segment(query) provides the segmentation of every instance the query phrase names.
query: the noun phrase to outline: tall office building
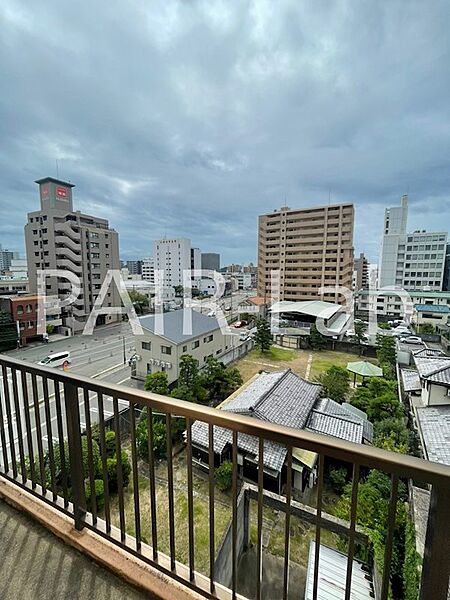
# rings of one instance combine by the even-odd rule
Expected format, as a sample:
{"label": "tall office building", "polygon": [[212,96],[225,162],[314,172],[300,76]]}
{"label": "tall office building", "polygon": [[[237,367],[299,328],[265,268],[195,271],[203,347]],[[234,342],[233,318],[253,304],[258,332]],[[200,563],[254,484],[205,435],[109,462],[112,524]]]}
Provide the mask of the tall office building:
{"label": "tall office building", "polygon": [[205,270],[210,270],[219,271],[220,267],[220,254],[216,253],[201,253],[201,268]]}
{"label": "tall office building", "polygon": [[399,287],[408,290],[420,290],[441,291],[443,287],[447,238],[447,232],[428,232],[424,230],[407,233],[408,203],[408,197],[404,195],[401,201],[401,206],[385,209],[384,230],[380,260],[379,281],[379,288]]}
{"label": "tall office building", "polygon": [[127,268],[130,275],[142,275],[142,260],[129,260],[123,265]]}
{"label": "tall office building", "polygon": [[[42,269],[59,269],[71,272],[78,276],[81,286],[81,294],[72,305],[63,308],[62,319],[64,331],[78,331],[82,329],[98,295],[107,272],[111,269],[120,269],[120,265],[117,232],[109,228],[108,220],[87,215],[73,210],[72,191],[74,184],[50,177],[35,181],[39,185],[40,201],[40,210],[28,214],[28,221],[25,227],[25,237],[29,279],[31,293],[37,293],[37,270]],[[64,278],[48,277],[46,281],[47,296],[65,298],[71,292],[71,283]],[[121,306],[120,296],[115,284],[111,283],[103,306]],[[117,321],[119,317],[114,315],[108,316],[100,315],[96,325]]]}
{"label": "tall office building", "polygon": [[155,270],[164,270],[164,287],[172,288],[176,286],[183,286],[183,271],[191,271],[191,242],[189,239],[181,238],[179,239],[166,239],[158,240],[153,243],[153,252],[154,266]]}
{"label": "tall office building", "polygon": [[271,270],[280,270],[280,292],[281,300],[297,301],[321,299],[332,302],[343,302],[343,296],[336,290],[320,293],[319,289],[324,286],[352,288],[354,208],[352,204],[341,204],[301,209],[292,209],[285,207],[259,217],[258,246],[258,296],[269,296],[271,292]]}
{"label": "tall office building", "polygon": [[17,252],[2,248],[0,243],[0,274],[10,271],[11,263],[12,259],[13,260],[19,259],[19,253]]}
{"label": "tall office building", "polygon": [[369,263],[367,259],[362,252],[360,256],[354,259],[354,290],[367,289],[369,286]]}
{"label": "tall office building", "polygon": [[151,283],[155,283],[155,276],[154,272],[155,268],[154,261],[153,257],[147,257],[142,259],[141,264],[141,273],[142,279],[150,282]]}

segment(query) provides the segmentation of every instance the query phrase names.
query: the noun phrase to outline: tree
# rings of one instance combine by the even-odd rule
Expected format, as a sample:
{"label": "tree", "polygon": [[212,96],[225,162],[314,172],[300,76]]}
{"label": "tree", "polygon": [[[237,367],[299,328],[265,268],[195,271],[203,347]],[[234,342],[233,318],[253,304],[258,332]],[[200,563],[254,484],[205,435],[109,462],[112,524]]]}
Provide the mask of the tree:
{"label": "tree", "polygon": [[242,385],[243,381],[239,370],[235,367],[227,368],[214,357],[208,357],[206,364],[200,375],[201,386],[207,390],[207,401],[211,404],[216,405],[222,401]]}
{"label": "tree", "polygon": [[374,423],[390,417],[397,419],[401,419],[404,415],[404,411],[397,395],[397,389],[395,381],[389,381],[379,378],[369,378],[365,386],[356,389],[350,401],[350,403],[366,413],[370,421]]}
{"label": "tree", "polygon": [[129,292],[130,299],[135,307],[136,313],[141,314],[143,313],[145,308],[148,308],[149,304],[149,300],[148,296],[139,292],[133,290]]}
{"label": "tree", "polygon": [[256,331],[254,339],[256,346],[260,348],[261,352],[266,352],[271,348],[273,340],[269,322],[263,318],[259,318],[256,323]]}
{"label": "tree", "polygon": [[144,384],[144,389],[151,392],[162,395],[168,395],[169,393],[168,378],[167,373],[160,371],[147,375]]}
{"label": "tree", "polygon": [[435,328],[433,324],[429,323],[424,323],[420,325],[417,327],[419,333],[424,334],[434,334],[435,332]]}
{"label": "tree", "polygon": [[[390,372],[395,369],[396,363],[396,341],[394,337],[386,335],[377,334],[376,338],[377,354],[377,358],[380,365],[383,369],[384,372],[385,366],[392,367],[386,371]],[[384,373],[386,378],[387,373]]]}
{"label": "tree", "polygon": [[316,350],[320,350],[324,348],[326,344],[325,338],[318,330],[315,324],[311,324],[309,340],[312,349]]}
{"label": "tree", "polygon": [[363,321],[357,320],[359,321],[355,321],[354,326],[355,337],[358,345],[359,350],[359,354],[361,354],[361,349],[362,343],[365,338],[365,334],[367,329],[367,325]]}
{"label": "tree", "polygon": [[349,374],[346,369],[334,365],[324,372],[316,380],[322,385],[323,391],[322,395],[341,403],[345,401],[350,390]]}
{"label": "tree", "polygon": [[182,298],[184,295],[184,289],[182,285],[175,285],[174,288],[175,296],[178,297]]}
{"label": "tree", "polygon": [[[153,450],[155,458],[164,458],[167,453],[167,441],[165,415],[157,414],[153,416]],[[148,445],[148,441],[149,437],[148,428],[147,408],[144,408],[141,415],[136,431],[137,450],[140,457],[144,460],[148,462],[149,458]],[[178,442],[182,437],[182,435],[185,430],[185,418],[175,417],[172,420],[172,442]]]}
{"label": "tree", "polygon": [[13,321],[11,316],[8,312],[0,310],[0,352],[3,352],[17,348],[18,336],[16,324]]}
{"label": "tree", "polygon": [[205,401],[207,393],[201,384],[201,378],[199,374],[198,360],[187,354],[180,357],[179,368],[178,386],[172,391],[172,397],[182,399],[191,402],[199,402],[201,403]]}

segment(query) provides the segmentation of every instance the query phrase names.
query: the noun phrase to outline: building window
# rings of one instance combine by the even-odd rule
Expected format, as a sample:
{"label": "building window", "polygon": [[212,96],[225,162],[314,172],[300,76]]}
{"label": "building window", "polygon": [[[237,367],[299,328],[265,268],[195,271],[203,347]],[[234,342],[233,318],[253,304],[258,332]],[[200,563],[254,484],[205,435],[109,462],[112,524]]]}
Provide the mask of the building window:
{"label": "building window", "polygon": [[169,346],[167,346],[161,345],[161,352],[162,354],[171,355],[171,350],[173,349]]}
{"label": "building window", "polygon": [[24,311],[23,306],[24,305],[18,305],[17,308],[17,314],[19,315],[23,314]]}
{"label": "building window", "polygon": [[183,354],[184,353],[187,352],[187,345],[184,345],[182,349]]}
{"label": "building window", "polygon": [[31,304],[27,304],[25,307],[25,311],[28,313],[31,313],[32,312],[32,308]]}
{"label": "building window", "polygon": [[198,340],[193,342],[192,343],[192,347],[191,345],[192,350],[193,350],[199,347],[200,343]]}
{"label": "building window", "polygon": [[142,342],[142,344],[141,345],[143,350],[151,350],[151,342]]}
{"label": "building window", "polygon": [[150,374],[152,371],[152,367],[150,363],[147,363],[147,374]]}
{"label": "building window", "polygon": [[203,343],[208,343],[212,341],[213,341],[213,334],[210,335],[205,337],[203,341],[205,342]]}

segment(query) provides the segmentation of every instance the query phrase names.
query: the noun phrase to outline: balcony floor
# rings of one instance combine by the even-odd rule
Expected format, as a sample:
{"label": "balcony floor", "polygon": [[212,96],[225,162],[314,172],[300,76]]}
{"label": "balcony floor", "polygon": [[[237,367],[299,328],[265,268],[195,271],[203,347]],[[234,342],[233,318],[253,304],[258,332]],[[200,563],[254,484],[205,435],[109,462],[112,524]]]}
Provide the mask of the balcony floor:
{"label": "balcony floor", "polygon": [[98,600],[124,600],[142,600],[150,597],[130,586],[104,568],[100,567],[75,549],[69,546],[24,514],[0,500],[0,547],[2,551],[2,567],[0,581],[0,599],[5,600],[50,600],[86,598]]}

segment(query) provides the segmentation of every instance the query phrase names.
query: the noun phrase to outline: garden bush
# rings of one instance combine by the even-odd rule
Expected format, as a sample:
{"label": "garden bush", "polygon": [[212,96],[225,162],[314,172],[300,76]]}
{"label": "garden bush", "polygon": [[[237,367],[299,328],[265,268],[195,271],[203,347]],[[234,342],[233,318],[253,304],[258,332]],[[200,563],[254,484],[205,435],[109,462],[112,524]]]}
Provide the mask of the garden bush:
{"label": "garden bush", "polygon": [[230,461],[224,461],[215,471],[215,483],[219,490],[225,491],[231,488],[232,484],[232,480],[233,466]]}

